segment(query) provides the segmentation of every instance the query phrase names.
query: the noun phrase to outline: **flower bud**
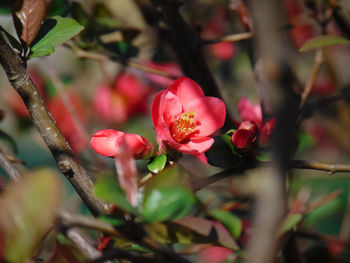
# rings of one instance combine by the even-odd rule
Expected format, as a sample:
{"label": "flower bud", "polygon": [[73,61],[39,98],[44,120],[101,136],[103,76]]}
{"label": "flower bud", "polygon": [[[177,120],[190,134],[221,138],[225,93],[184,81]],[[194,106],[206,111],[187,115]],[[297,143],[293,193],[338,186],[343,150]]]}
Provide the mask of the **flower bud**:
{"label": "flower bud", "polygon": [[137,134],[128,134],[123,132],[110,129],[107,129],[96,132],[91,139],[91,145],[94,150],[98,153],[104,156],[111,157],[118,157],[119,153],[120,146],[124,139],[130,149],[135,159],[147,159],[151,157],[154,153],[154,148],[152,144],[145,138]]}

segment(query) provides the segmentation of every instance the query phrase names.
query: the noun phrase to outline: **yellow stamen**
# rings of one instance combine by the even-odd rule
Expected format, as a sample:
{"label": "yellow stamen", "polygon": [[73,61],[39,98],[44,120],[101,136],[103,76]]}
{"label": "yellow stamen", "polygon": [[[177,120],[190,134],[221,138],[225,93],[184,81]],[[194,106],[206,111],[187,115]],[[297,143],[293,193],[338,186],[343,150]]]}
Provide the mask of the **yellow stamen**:
{"label": "yellow stamen", "polygon": [[171,128],[171,133],[175,141],[182,143],[187,139],[189,135],[193,133],[196,126],[194,122],[194,120],[195,112],[183,112],[177,120],[175,117],[175,120]]}

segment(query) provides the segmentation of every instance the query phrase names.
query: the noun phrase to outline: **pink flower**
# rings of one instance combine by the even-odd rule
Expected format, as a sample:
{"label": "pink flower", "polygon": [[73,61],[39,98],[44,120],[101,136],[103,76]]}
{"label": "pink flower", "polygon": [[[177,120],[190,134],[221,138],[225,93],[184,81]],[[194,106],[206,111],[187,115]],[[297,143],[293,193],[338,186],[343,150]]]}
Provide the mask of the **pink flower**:
{"label": "pink flower", "polygon": [[118,157],[119,152],[119,148],[124,139],[129,147],[135,159],[140,159],[142,158],[147,159],[151,157],[154,152],[154,148],[152,144],[145,138],[137,134],[130,134],[110,129],[104,129],[106,130],[101,130],[95,133],[92,138],[90,143],[93,149],[98,153],[104,156],[111,157]]}
{"label": "pink flower", "polygon": [[231,143],[238,149],[247,149],[256,139],[258,128],[256,124],[254,122],[250,121],[245,121],[243,122],[242,122],[237,130],[233,135],[231,139]]}
{"label": "pink flower", "polygon": [[226,113],[225,105],[220,99],[213,97],[205,97],[202,89],[192,80],[186,77],[181,77],[174,82],[167,90],[160,91],[154,98],[152,106],[152,118],[156,133],[158,142],[161,150],[167,150],[168,146],[180,152],[194,155],[198,155],[206,151],[210,148],[214,141],[210,136],[212,134],[224,124]]}
{"label": "pink flower", "polygon": [[213,44],[209,46],[209,49],[213,56],[217,57],[218,59],[225,60],[229,60],[233,57],[235,52],[234,45],[233,43],[227,42],[222,42],[214,44]]}
{"label": "pink flower", "polygon": [[144,112],[146,111],[146,105],[147,99],[150,93],[149,87],[136,77],[133,74],[122,73],[117,76],[113,85],[110,85],[103,83],[98,86],[94,96],[93,103],[97,113],[104,119],[111,122],[123,123],[130,117],[137,113]]}
{"label": "pink flower", "polygon": [[231,142],[237,149],[242,150],[249,150],[252,145],[256,140],[258,138],[259,145],[263,146],[268,142],[269,137],[272,132],[275,125],[275,119],[271,119],[264,123],[263,122],[262,113],[260,105],[253,105],[247,98],[243,97],[239,101],[237,106],[239,115],[241,116],[243,122],[239,126],[232,136]]}

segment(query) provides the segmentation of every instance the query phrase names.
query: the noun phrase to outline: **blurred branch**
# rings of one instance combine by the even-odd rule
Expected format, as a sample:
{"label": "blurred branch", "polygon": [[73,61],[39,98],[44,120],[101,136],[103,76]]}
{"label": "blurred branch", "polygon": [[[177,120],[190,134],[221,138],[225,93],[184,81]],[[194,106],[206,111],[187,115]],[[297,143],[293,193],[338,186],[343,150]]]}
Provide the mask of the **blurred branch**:
{"label": "blurred branch", "polygon": [[303,107],[316,81],[321,65],[323,61],[323,49],[321,48],[319,49],[317,49],[315,53],[314,63],[311,70],[311,73],[308,79],[303,92],[301,96],[301,100],[300,107]]}
{"label": "blurred branch", "polygon": [[119,63],[125,64],[130,67],[138,70],[157,75],[169,78],[174,80],[178,78],[178,76],[173,75],[169,73],[150,67],[147,66],[134,61],[129,60],[125,60],[115,55],[109,54],[101,54],[99,53],[86,51],[81,49],[74,44],[72,43],[68,43],[67,45],[72,48],[78,58],[85,58],[100,61],[111,61],[121,64]]}
{"label": "blurred branch", "polygon": [[18,181],[22,176],[20,172],[17,168],[8,158],[1,148],[0,149],[0,167],[2,167],[8,175],[11,180],[14,181]]}
{"label": "blurred branch", "polygon": [[[206,96],[212,96],[217,97],[223,100],[220,91],[208,66],[203,53],[200,47],[201,43],[201,40],[198,34],[192,30],[179,13],[178,9],[184,1],[164,0],[152,0],[153,7],[159,15],[161,21],[160,25],[160,29],[165,36],[178,58],[178,61],[183,70],[186,75],[198,83],[203,89]],[[233,127],[232,119],[229,112],[227,112],[226,118],[223,130],[227,130]]]}
{"label": "blurred branch", "polygon": [[96,259],[102,256],[102,253],[99,251],[92,245],[89,242],[77,229],[73,228],[69,228],[64,231],[65,236],[69,239],[78,251],[84,255],[87,259],[92,260]]}
{"label": "blurred branch", "polygon": [[93,183],[80,163],[72,151],[68,143],[65,139],[56,125],[42,98],[36,88],[29,76],[28,72],[22,63],[18,55],[12,50],[4,39],[0,34],[0,63],[5,71],[10,82],[22,98],[32,118],[33,122],[55,159],[59,169],[65,176],[73,186],[84,202],[90,210],[92,214],[96,215],[100,213],[106,213],[108,208],[107,204],[96,198],[93,192]]}
{"label": "blurred branch", "polygon": [[100,231],[104,233],[113,235],[117,235],[118,233],[111,224],[97,219],[93,217],[83,215],[75,214],[70,213],[66,211],[60,211],[59,215],[60,219],[62,222],[62,224],[68,227],[75,227],[73,226],[83,227]]}
{"label": "blurred branch", "polygon": [[235,42],[252,38],[253,36],[253,32],[243,32],[245,33],[241,33],[228,35],[219,39],[218,42]]}
{"label": "blurred branch", "polygon": [[205,43],[203,44],[214,44],[222,42],[236,42],[248,39],[251,39],[253,36],[253,32],[242,32],[244,33],[240,33],[228,35],[215,40],[203,39],[201,40]]}
{"label": "blurred branch", "polygon": [[299,104],[299,98],[294,92],[295,79],[290,64],[290,54],[286,36],[281,29],[281,25],[287,24],[282,1],[267,0],[263,1],[255,0],[251,2],[251,11],[256,39],[257,51],[259,53],[267,86],[271,90],[270,97],[272,100],[272,108],[276,117],[276,125],[271,137],[272,164],[271,169],[265,174],[263,183],[260,186],[256,193],[256,204],[255,215],[253,224],[254,232],[248,245],[246,262],[251,263],[259,262],[264,263],[274,262],[277,252],[278,246],[276,237],[278,229],[276,226],[279,225],[286,209],[286,177],[289,167],[289,161],[294,144]]}

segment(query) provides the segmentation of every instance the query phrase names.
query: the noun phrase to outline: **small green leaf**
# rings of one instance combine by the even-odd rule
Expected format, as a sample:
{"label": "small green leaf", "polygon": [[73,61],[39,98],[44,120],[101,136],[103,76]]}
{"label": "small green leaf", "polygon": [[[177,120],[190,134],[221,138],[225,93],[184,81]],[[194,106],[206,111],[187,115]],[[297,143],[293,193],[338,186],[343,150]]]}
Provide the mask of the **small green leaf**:
{"label": "small green leaf", "polygon": [[209,215],[222,223],[229,231],[234,238],[239,238],[241,234],[242,230],[242,223],[240,219],[236,216],[226,211],[217,209],[215,209],[208,212]]}
{"label": "small green leaf", "polygon": [[235,151],[234,147],[231,143],[230,140],[231,136],[227,135],[222,135],[214,138],[214,143],[213,145],[205,154],[208,159],[208,163],[214,166],[220,167],[225,169],[234,168],[238,167],[243,164],[244,160],[244,159],[240,154]]}
{"label": "small green leaf", "polygon": [[143,216],[146,221],[151,223],[158,222],[170,219],[178,219],[186,215],[191,207],[195,200],[192,194],[188,189],[181,187],[166,187],[168,188],[154,189],[145,199],[143,205]]}
{"label": "small green leaf", "polygon": [[102,199],[115,205],[120,208],[133,214],[137,214],[138,213],[136,208],[131,205],[127,200],[125,196],[125,194],[119,185],[115,176],[106,175],[101,177],[100,177],[95,186],[95,192],[96,196]]}
{"label": "small green leaf", "polygon": [[289,214],[283,221],[281,226],[278,232],[278,236],[280,236],[285,233],[291,230],[299,223],[300,223],[303,218],[303,215],[300,213],[292,213],[294,214]]}
{"label": "small green leaf", "polygon": [[32,55],[31,53],[30,58],[48,55],[54,52],[55,47],[64,43],[72,38],[81,32],[85,28],[78,23],[78,22],[71,18],[63,18],[59,16],[55,16],[48,20],[50,21],[45,21],[45,23],[50,23],[55,22],[54,26],[37,42],[31,47]]}
{"label": "small green leaf", "polygon": [[153,173],[157,173],[161,172],[164,168],[166,164],[167,160],[166,154],[161,154],[152,160],[147,166],[148,169]]}
{"label": "small green leaf", "polygon": [[335,35],[325,35],[321,36],[318,36],[310,39],[298,50],[301,52],[308,51],[312,49],[323,47],[336,44],[350,44],[350,42],[349,40],[339,36]]}

